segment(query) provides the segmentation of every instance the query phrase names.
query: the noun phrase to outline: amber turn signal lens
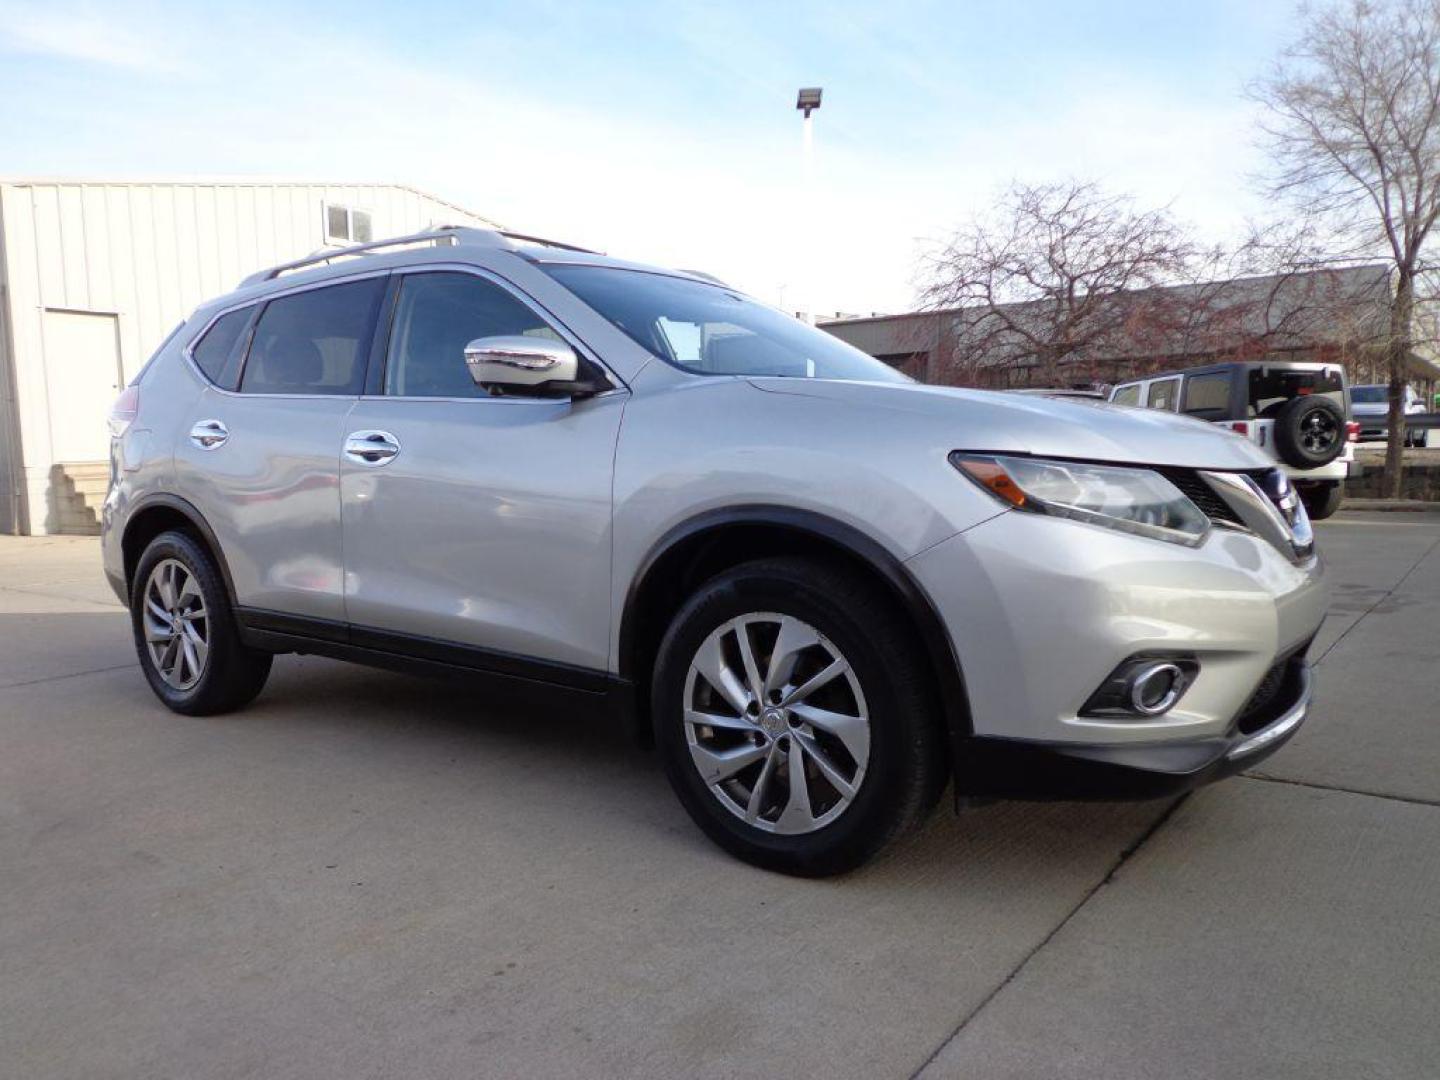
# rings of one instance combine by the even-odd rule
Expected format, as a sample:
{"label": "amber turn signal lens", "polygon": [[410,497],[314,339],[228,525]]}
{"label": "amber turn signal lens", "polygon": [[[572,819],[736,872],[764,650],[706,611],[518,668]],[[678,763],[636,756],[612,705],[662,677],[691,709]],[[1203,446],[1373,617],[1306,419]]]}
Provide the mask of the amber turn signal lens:
{"label": "amber turn signal lens", "polygon": [[959,459],[956,463],[971,477],[998,497],[1016,507],[1023,507],[1026,503],[1026,495],[997,462],[981,459]]}

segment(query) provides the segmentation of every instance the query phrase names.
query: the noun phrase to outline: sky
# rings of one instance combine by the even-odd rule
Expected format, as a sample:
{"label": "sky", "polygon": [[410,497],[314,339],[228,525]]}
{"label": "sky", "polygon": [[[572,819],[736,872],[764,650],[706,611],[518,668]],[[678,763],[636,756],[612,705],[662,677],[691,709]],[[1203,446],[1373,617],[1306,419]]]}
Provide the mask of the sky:
{"label": "sky", "polygon": [[[1212,241],[1232,239],[1267,208],[1259,193],[1266,162],[1256,136],[1257,111],[1242,91],[1295,32],[1296,6],[1287,0],[1098,0],[1067,0],[708,3],[653,0],[301,4],[0,1],[0,175],[122,178],[256,177],[410,183],[510,227],[653,263],[706,271],[777,306],[825,313],[904,310],[913,304],[923,251],[995,199],[1009,183],[1091,178],[1146,205],[1165,205]],[[814,118],[814,157],[807,174],[795,94],[798,86],[822,85],[825,102]]]}

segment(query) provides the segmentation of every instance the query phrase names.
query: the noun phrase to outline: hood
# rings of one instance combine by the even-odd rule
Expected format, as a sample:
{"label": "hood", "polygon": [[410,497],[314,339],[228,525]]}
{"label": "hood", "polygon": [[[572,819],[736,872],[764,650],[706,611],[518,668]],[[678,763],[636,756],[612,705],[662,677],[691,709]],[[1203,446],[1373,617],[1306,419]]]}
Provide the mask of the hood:
{"label": "hood", "polygon": [[749,380],[758,390],[830,401],[871,413],[876,423],[886,416],[899,416],[908,427],[918,423],[942,426],[953,449],[1017,453],[1129,464],[1166,465],[1225,470],[1268,468],[1275,464],[1247,439],[1210,423],[1170,413],[1110,404],[1106,402],[912,384],[875,383],[768,377]]}

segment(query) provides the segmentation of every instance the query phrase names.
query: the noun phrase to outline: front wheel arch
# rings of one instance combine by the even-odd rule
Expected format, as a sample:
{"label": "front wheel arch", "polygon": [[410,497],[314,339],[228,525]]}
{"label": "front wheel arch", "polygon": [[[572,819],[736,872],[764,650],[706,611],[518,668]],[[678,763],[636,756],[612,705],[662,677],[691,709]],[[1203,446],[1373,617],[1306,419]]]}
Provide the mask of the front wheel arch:
{"label": "front wheel arch", "polygon": [[[950,735],[953,755],[973,730],[961,664],[945,625],[928,596],[895,555],[856,527],[823,514],[784,506],[748,505],[709,511],[673,527],[652,547],[632,580],[621,615],[617,664],[619,675],[629,686],[648,687],[659,645],[675,614],[699,585],[732,567],[759,558],[797,555],[843,565],[880,585],[905,614],[926,659],[932,686]],[[648,694],[633,695],[634,731],[641,740],[649,739]]]}

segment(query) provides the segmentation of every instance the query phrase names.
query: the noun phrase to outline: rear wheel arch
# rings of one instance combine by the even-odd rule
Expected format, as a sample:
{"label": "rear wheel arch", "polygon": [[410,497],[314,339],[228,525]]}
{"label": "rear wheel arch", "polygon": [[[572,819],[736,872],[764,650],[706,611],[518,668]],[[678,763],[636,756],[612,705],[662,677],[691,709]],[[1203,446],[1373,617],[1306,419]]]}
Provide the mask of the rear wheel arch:
{"label": "rear wheel arch", "polygon": [[[782,506],[745,506],[706,512],[671,529],[652,548],[630,584],[621,617],[617,662],[620,678],[637,687],[648,686],[659,645],[673,617],[699,585],[734,566],[760,558],[796,555],[845,566],[877,583],[900,609],[923,651],[936,697],[954,747],[971,732],[969,706],[961,666],[945,626],[927,595],[893,554],[855,527],[818,513]],[[647,693],[637,692],[633,700],[635,731],[644,739],[650,730]]]}
{"label": "rear wheel arch", "polygon": [[125,586],[128,594],[133,591],[135,573],[145,549],[154,538],[167,531],[176,530],[187,532],[206,548],[218,567],[231,605],[237,602],[228,564],[215,533],[198,509],[182,498],[165,492],[143,498],[130,512],[121,540]]}

